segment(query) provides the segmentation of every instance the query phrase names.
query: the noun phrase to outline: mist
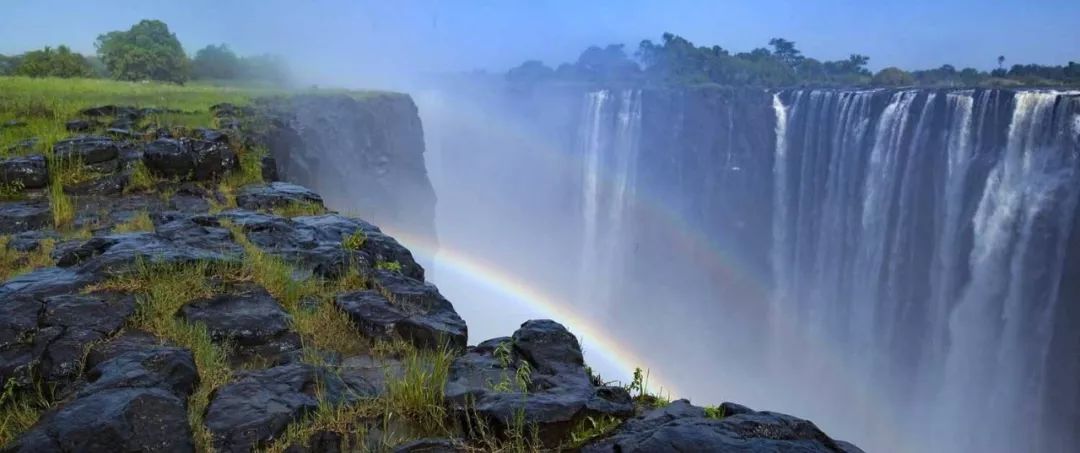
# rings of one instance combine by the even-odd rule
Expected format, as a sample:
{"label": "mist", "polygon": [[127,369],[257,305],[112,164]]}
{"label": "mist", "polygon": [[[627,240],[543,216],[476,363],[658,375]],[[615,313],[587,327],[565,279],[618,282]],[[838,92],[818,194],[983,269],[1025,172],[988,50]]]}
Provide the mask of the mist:
{"label": "mist", "polygon": [[[970,230],[978,209],[1028,189],[1020,182],[995,191],[963,193],[966,187],[998,184],[990,164],[972,163],[970,179],[926,182],[942,191],[924,193],[896,181],[879,211],[850,211],[875,201],[850,201],[846,190],[880,174],[884,180],[905,170],[849,162],[815,147],[815,139],[890,156],[929,150],[961,153],[949,144],[985,136],[1013,137],[1005,117],[1041,118],[1049,99],[1034,100],[1031,114],[1005,112],[1005,101],[967,92],[872,98],[860,90],[824,100],[809,90],[725,92],[698,103],[685,95],[620,86],[548,85],[528,90],[506,84],[505,71],[530,59],[552,66],[574,61],[590,45],[624,44],[632,59],[638,43],[670,31],[697,43],[748,52],[782,36],[822,61],[869,54],[871,72],[890,66],[921,70],[947,64],[991,71],[1002,54],[1011,62],[1060,64],[1078,57],[1080,2],[1021,2],[735,2],[449,2],[432,0],[409,2],[99,2],[92,5],[51,1],[15,2],[0,23],[0,53],[16,53],[49,44],[65,44],[92,55],[94,37],[149,17],[166,21],[190,53],[208,44],[227,43],[240,54],[277,54],[288,60],[296,87],[396,90],[411,94],[423,123],[426,169],[435,193],[435,228],[391,221],[379,225],[410,249],[468,324],[470,344],[510,334],[525,320],[542,318],[559,320],[580,337],[589,366],[607,381],[627,383],[638,366],[649,373],[651,390],[704,405],[728,401],[811,419],[826,432],[874,451],[949,451],[951,434],[971,437],[980,409],[1011,410],[1017,394],[1045,375],[992,383],[942,352],[894,344],[919,331],[907,310],[855,313],[890,290],[898,307],[920,298],[940,302],[936,342],[978,350],[972,339],[990,335],[970,305],[982,299],[1017,305],[1038,299],[1026,282],[1044,280],[1021,270],[1040,259],[1020,257],[980,263],[1016,250],[1064,250],[1077,197],[1059,181],[1075,181],[1075,173],[1022,175],[1054,186],[1029,198],[1059,200],[1029,207],[1027,222],[1003,223],[1025,231],[1002,239],[1004,247]],[[911,268],[931,266],[959,282],[971,277],[984,284],[1009,276],[1021,284],[994,291],[934,280],[909,291]],[[937,234],[911,226],[922,208],[947,198],[930,208],[956,231],[925,245],[915,238]],[[331,208],[357,214],[348,188],[322,187]],[[950,126],[974,109],[991,112],[961,138]],[[1027,346],[1014,331],[1015,342],[1002,346],[1001,364],[1030,364],[1018,357]],[[1080,129],[1080,114],[1064,109],[1044,126]],[[1007,395],[984,407],[965,382]],[[881,345],[855,344],[889,322],[898,320]],[[880,229],[877,241],[845,229],[860,221]],[[816,150],[834,160],[812,164],[786,159]],[[1071,258],[1047,252],[1051,272],[1065,273]],[[994,138],[1005,155],[1030,144]],[[913,395],[926,399],[928,416],[903,401]],[[887,370],[923,366],[891,381],[879,367]],[[1040,215],[1061,215],[1052,228],[1038,230]],[[997,416],[987,424],[997,429],[1016,420]],[[1075,145],[1075,138],[1062,138],[1041,148]],[[906,121],[889,130],[893,113]],[[864,314],[862,328],[846,322]],[[926,367],[922,353],[942,364]],[[1014,170],[1003,156],[1003,175]],[[1031,323],[1053,324],[1053,315]],[[925,165],[945,164],[926,156]]]}

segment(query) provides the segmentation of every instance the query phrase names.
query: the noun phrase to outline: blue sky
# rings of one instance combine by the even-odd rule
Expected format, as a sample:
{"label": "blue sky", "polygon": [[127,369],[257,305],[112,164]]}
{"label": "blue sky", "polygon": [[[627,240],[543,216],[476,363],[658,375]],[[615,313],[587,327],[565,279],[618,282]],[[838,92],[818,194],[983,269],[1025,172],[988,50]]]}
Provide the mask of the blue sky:
{"label": "blue sky", "polygon": [[531,57],[554,63],[573,59],[588,44],[622,42],[634,47],[643,38],[657,39],[663,31],[672,31],[700,44],[717,44],[737,52],[765,45],[771,36],[792,39],[808,55],[825,59],[845,58],[850,52],[870,55],[872,68],[894,65],[912,69],[940,66],[944,63],[990,69],[1000,53],[1010,62],[1061,63],[1080,60],[1080,0],[943,0],[873,1],[869,0],[653,1],[473,1],[189,0],[175,1],[153,0],[4,0],[0,20],[0,53],[15,53],[46,45],[67,44],[82,52],[93,53],[93,39],[101,32],[126,28],[143,17],[166,20],[190,53],[209,43],[226,42],[241,53],[280,52],[296,62],[312,80],[342,81],[381,75],[385,78],[410,73],[479,68],[500,70]]}

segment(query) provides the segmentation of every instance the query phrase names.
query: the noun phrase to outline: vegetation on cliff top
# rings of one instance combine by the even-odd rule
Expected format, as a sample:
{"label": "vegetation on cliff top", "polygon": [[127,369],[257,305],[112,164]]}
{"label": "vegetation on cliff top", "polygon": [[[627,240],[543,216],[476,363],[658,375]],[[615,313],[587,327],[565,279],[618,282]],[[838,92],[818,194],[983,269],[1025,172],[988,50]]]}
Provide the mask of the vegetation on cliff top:
{"label": "vegetation on cliff top", "polygon": [[746,52],[733,52],[717,45],[700,47],[679,35],[664,33],[659,43],[643,40],[631,58],[621,44],[587,48],[575,62],[563,64],[554,69],[533,59],[509,70],[506,75],[508,82],[519,87],[546,82],[566,82],[637,85],[652,84],[679,85],[714,84],[730,86],[784,87],[805,85],[818,86],[1075,86],[1080,85],[1080,62],[1070,62],[1061,66],[1017,64],[1006,70],[1004,57],[997,58],[998,68],[989,72],[970,68],[958,69],[951,65],[925,70],[907,71],[894,67],[883,68],[876,74],[868,70],[869,56],[854,54],[843,60],[824,61],[803,55],[794,42],[781,38],[770,39],[768,48],[762,47]]}

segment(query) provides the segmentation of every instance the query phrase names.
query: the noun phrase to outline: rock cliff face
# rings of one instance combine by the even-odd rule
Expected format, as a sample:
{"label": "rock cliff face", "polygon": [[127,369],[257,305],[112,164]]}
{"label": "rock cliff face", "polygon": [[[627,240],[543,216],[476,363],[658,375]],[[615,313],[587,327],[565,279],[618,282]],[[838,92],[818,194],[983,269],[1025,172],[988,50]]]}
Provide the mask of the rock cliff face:
{"label": "rock cliff face", "polygon": [[[431,221],[421,213],[433,202],[423,170],[415,109],[404,95],[368,100],[304,97],[273,101],[267,111],[218,105],[214,112],[219,129],[140,130],[116,136],[81,136],[58,143],[55,152],[75,156],[71,165],[95,165],[94,177],[75,187],[42,189],[49,178],[41,156],[2,159],[3,178],[22,181],[18,201],[0,201],[0,250],[5,280],[0,285],[1,452],[225,451],[244,452],[267,448],[301,452],[335,452],[365,449],[404,451],[470,451],[518,448],[611,451],[660,435],[648,450],[858,452],[853,446],[832,440],[808,421],[731,405],[708,410],[680,401],[663,408],[656,398],[609,385],[588,374],[577,338],[557,321],[527,321],[512,335],[469,346],[466,325],[405,248],[370,222],[332,212],[316,192],[275,178],[347,184],[339,200],[350,204],[355,193],[369,211],[396,221]],[[275,160],[257,153],[265,120],[278,121],[270,137]],[[422,210],[409,211],[418,197]]]}
{"label": "rock cliff face", "polygon": [[415,105],[409,96],[393,93],[374,93],[361,96],[296,96],[272,102],[268,106],[273,113],[268,143],[271,155],[277,160],[280,174],[283,179],[313,188],[339,209],[361,215],[380,225],[431,240],[435,239],[435,196],[425,168],[423,130]]}

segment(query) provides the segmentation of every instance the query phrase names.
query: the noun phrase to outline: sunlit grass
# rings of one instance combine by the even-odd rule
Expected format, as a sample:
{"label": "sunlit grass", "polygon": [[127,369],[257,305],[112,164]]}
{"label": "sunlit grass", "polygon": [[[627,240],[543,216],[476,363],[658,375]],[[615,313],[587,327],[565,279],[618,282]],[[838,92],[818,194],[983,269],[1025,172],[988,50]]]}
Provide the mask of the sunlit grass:
{"label": "sunlit grass", "polygon": [[39,419],[41,415],[53,405],[52,401],[51,392],[40,384],[35,385],[32,389],[17,390],[14,384],[15,380],[8,380],[0,390],[0,431],[0,447],[5,446],[19,435],[29,429]]}
{"label": "sunlit grass", "polygon": [[0,281],[5,281],[16,276],[29,272],[35,269],[46,267],[53,264],[51,254],[55,246],[55,240],[51,239],[42,240],[37,249],[25,253],[9,248],[10,236],[0,234]]}
{"label": "sunlit grass", "polygon": [[154,230],[154,225],[147,211],[139,211],[125,222],[119,223],[113,227],[113,231],[117,233],[144,232]]}

